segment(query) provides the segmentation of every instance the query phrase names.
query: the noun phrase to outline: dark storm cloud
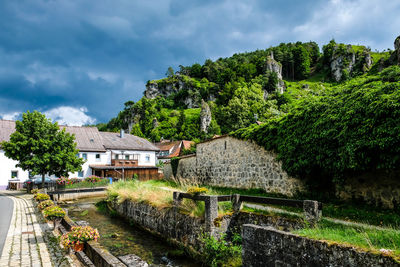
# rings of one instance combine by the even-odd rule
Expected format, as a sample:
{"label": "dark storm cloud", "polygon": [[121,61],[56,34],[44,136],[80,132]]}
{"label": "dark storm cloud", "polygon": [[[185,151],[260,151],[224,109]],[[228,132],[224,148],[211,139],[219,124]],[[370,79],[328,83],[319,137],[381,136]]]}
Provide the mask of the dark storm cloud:
{"label": "dark storm cloud", "polygon": [[[361,43],[380,49],[391,47],[400,23],[398,15],[399,5],[397,1],[385,1],[384,5],[377,0],[365,1],[358,0],[348,1],[339,0],[285,1],[237,1],[197,1],[160,0],[148,1],[113,0],[92,1],[86,0],[5,0],[0,2],[0,115],[35,109],[43,111],[54,110],[60,107],[73,107],[100,121],[105,121],[116,115],[126,101],[139,99],[142,95],[146,81],[162,77],[169,66],[188,65],[196,62],[203,63],[206,58],[226,57],[238,52],[262,49],[284,42],[306,41],[314,40],[323,45],[333,37],[338,41]],[[63,108],[59,113],[69,109]]]}

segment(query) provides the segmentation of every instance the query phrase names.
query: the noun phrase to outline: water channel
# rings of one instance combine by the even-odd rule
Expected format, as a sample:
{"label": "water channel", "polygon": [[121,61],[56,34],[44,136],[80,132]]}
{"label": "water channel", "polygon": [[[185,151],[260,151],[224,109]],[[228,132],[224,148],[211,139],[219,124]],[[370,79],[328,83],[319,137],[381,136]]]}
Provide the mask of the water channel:
{"label": "water channel", "polygon": [[68,216],[75,221],[86,221],[91,226],[98,229],[101,237],[98,241],[105,248],[116,257],[131,254],[135,254],[147,262],[151,266],[170,266],[197,267],[201,265],[182,253],[178,248],[171,246],[164,241],[132,225],[120,218],[111,216],[98,210],[94,204],[104,199],[100,198],[88,198],[70,202],[60,205],[64,208],[68,210]]}

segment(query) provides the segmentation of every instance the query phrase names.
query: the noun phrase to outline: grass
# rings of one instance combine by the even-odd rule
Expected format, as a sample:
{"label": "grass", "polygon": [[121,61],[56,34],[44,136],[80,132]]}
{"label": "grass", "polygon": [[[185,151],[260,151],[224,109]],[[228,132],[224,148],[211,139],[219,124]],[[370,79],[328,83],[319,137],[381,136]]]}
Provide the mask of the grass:
{"label": "grass", "polygon": [[[143,182],[135,181],[120,182],[114,183],[108,187],[108,192],[109,196],[118,198],[121,202],[127,199],[140,202],[143,201],[155,206],[162,208],[167,207],[172,207],[173,203],[172,191],[179,191],[186,192],[191,185],[178,185],[177,183],[161,180],[151,180]],[[330,203],[324,203],[322,213],[324,217],[328,217],[379,226],[383,226],[397,228],[400,226],[400,213],[395,210],[386,210],[363,204],[341,202],[339,201],[333,201]],[[241,189],[206,186],[208,195],[227,195],[236,194],[256,196],[286,198],[284,195],[275,193],[267,193],[261,189]],[[193,216],[202,217],[204,214],[204,202],[184,199],[181,206],[181,212]],[[232,212],[232,206],[231,202],[219,202],[219,216]],[[302,214],[303,212],[302,208],[289,207],[273,205],[268,206],[278,208],[287,211]],[[270,216],[272,212],[266,212],[245,207],[242,211],[262,213]]]}
{"label": "grass", "polygon": [[400,260],[400,231],[392,228],[382,229],[372,229],[361,227],[348,226],[341,224],[330,222],[324,219],[314,228],[306,228],[294,231],[293,233],[310,238],[320,240],[324,240],[330,243],[338,243],[351,246],[355,246],[374,253],[383,253],[393,257],[397,260]]}

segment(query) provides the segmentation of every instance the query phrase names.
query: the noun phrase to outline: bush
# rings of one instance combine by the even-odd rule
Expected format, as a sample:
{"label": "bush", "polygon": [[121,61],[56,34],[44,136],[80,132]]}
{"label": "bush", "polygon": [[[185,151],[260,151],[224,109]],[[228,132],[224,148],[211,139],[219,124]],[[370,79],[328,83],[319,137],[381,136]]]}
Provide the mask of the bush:
{"label": "bush", "polygon": [[35,199],[40,202],[45,200],[49,200],[50,198],[50,196],[46,194],[41,193],[37,193],[35,196]]}
{"label": "bush", "polygon": [[61,207],[57,206],[49,206],[43,210],[43,214],[46,219],[50,220],[54,220],[58,218],[63,218],[66,214],[66,213]]}
{"label": "bush", "polygon": [[78,245],[92,240],[98,241],[96,240],[100,237],[97,229],[93,229],[92,227],[88,226],[78,226],[76,227],[72,227],[70,232],[63,235],[62,234],[61,241],[62,245],[66,248],[73,247],[74,245]]}
{"label": "bush", "polygon": [[[241,244],[226,241],[224,235],[218,240],[213,237],[208,235],[204,235],[201,239],[204,245],[203,252],[203,258],[205,263],[210,266],[242,266],[241,257],[241,250],[242,252]],[[240,239],[235,238],[236,241]]]}
{"label": "bush", "polygon": [[38,207],[39,210],[43,210],[48,207],[53,206],[54,206],[54,202],[51,200],[46,200],[41,202],[40,202],[38,206]]}

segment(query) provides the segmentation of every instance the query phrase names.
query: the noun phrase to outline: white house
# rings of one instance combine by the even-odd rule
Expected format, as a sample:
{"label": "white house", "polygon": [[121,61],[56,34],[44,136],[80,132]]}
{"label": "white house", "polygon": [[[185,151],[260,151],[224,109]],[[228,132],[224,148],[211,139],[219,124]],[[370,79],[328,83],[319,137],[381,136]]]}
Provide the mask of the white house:
{"label": "white house", "polygon": [[[158,173],[156,153],[160,150],[150,142],[145,139],[122,132],[118,133],[104,132],[99,132],[96,127],[64,126],[60,126],[60,128],[65,128],[66,131],[75,135],[76,142],[79,153],[77,156],[86,160],[82,167],[82,171],[68,174],[70,178],[77,177],[86,177],[91,175],[95,175],[103,177],[132,177],[136,174],[147,179]],[[24,181],[30,177],[28,172],[16,167],[17,162],[6,157],[0,146],[0,189],[4,189],[7,187],[9,180],[15,180]],[[9,141],[10,136],[15,130],[15,121],[4,120],[0,120],[0,141]]]}

